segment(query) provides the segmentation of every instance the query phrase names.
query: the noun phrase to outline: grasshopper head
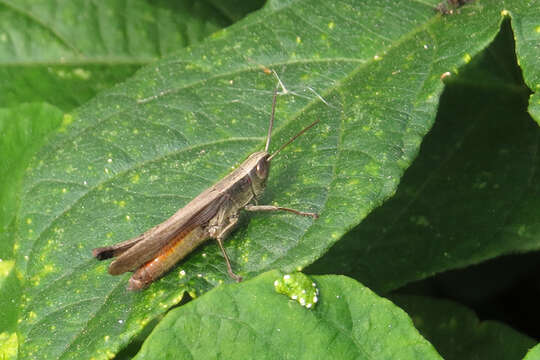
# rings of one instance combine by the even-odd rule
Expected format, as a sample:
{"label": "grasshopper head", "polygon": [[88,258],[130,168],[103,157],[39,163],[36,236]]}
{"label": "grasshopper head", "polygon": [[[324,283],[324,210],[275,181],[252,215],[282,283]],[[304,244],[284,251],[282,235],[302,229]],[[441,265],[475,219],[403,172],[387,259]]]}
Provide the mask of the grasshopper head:
{"label": "grasshopper head", "polygon": [[247,167],[250,169],[249,173],[249,177],[251,181],[253,190],[256,196],[262,195],[266,185],[266,181],[268,177],[270,168],[270,163],[269,159],[270,155],[265,151],[254,152],[245,162],[249,162],[251,166]]}

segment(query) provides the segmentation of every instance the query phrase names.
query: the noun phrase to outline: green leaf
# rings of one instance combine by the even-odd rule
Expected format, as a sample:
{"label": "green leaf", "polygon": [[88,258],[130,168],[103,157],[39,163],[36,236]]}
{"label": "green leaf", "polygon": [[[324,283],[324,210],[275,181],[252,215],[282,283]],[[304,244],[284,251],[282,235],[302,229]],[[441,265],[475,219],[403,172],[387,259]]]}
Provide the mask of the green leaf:
{"label": "green leaf", "polygon": [[[515,59],[512,28],[506,22],[493,44],[480,56],[460,71],[460,75],[450,81],[442,96],[435,126],[424,140],[419,156],[405,174],[396,195],[348,234],[317,263],[308,270],[314,273],[338,272],[352,276],[374,289],[385,292],[395,289],[409,282],[427,277],[435,273],[471,265],[503,254],[540,249],[540,229],[537,215],[540,208],[540,181],[537,169],[540,164],[537,152],[540,131],[527,112],[527,102],[530,92],[525,86]],[[512,24],[521,22],[517,18]],[[521,31],[518,25],[514,31]]]}
{"label": "green leaf", "polygon": [[538,124],[540,124],[540,58],[538,54],[540,39],[540,27],[537,20],[540,16],[540,7],[538,1],[533,1],[526,1],[516,2],[519,6],[511,6],[509,10],[512,17],[516,20],[513,24],[515,28],[516,51],[521,69],[526,83],[533,92],[530,97],[528,111]]}
{"label": "green leaf", "polygon": [[387,300],[379,297],[352,279],[338,276],[323,276],[314,278],[320,288],[320,304],[314,309],[308,310],[296,302],[274,292],[273,282],[283,276],[279,272],[273,271],[241,284],[227,285],[219,287],[197,300],[171,311],[154,330],[147,340],[136,358],[185,359],[214,359],[218,358],[233,359],[356,359],[360,358],[379,359],[441,359],[428,342],[420,336],[404,312]]}
{"label": "green leaf", "polygon": [[197,42],[231,22],[222,15],[217,15],[213,6],[201,1],[184,0],[176,2],[132,0],[61,1],[5,0],[0,5],[0,76],[3,80],[0,84],[0,106],[10,106],[21,102],[47,101],[65,110],[70,110],[90,99],[98,92],[108,88],[132,75],[137,68],[183,47]]}
{"label": "green leaf", "polygon": [[0,162],[0,211],[0,259],[12,258],[13,236],[11,227],[17,211],[18,199],[23,176],[27,165],[46,140],[50,133],[57,129],[60,125],[62,120],[62,112],[52,106],[45,104],[26,104],[0,110]]}
{"label": "green leaf", "polygon": [[530,350],[524,358],[524,360],[536,360],[540,359],[540,344],[537,344],[536,346],[531,349]]}
{"label": "green leaf", "polygon": [[247,279],[274,267],[287,271],[301,269],[322,255],[339,238],[395,192],[403,172],[415,158],[424,135],[432,126],[443,86],[440,75],[460,67],[489,44],[500,27],[502,4],[491,2],[476,2],[462,9],[459,15],[444,17],[434,11],[435,1],[385,2],[340,1],[335,3],[320,1],[271,2],[266,8],[203,42],[141,70],[133,78],[98,97],[74,113],[74,121],[66,133],[45,148],[28,173],[17,223],[18,250],[17,267],[26,280],[20,332],[24,340],[20,345],[21,357],[82,358],[111,356],[132,339],[149,322],[181,300],[185,290],[195,296],[229,279],[219,249],[212,243],[200,249],[145,292],[131,293],[124,289],[129,276],[111,277],[106,271],[106,265],[91,258],[91,249],[131,238],[163,220],[230,171],[250,153],[263,147],[275,80],[261,71],[260,64],[276,70],[289,91],[297,95],[279,96],[273,149],[318,117],[321,125],[291,145],[274,162],[266,194],[260,203],[272,203],[321,213],[317,221],[285,214],[258,214],[245,219],[226,245],[235,270]]}
{"label": "green leaf", "polygon": [[536,341],[524,335],[501,323],[494,321],[479,321],[478,317],[469,309],[450,301],[418,296],[408,296],[398,295],[390,298],[407,312],[422,335],[429,340],[446,360],[477,359],[518,359],[524,356],[528,349],[535,345]]}
{"label": "green leaf", "polygon": [[22,180],[26,167],[32,158],[49,136],[53,132],[59,127],[62,121],[62,112],[52,106],[45,104],[26,104],[0,110],[0,184],[3,184],[0,188],[0,307],[2,315],[0,319],[0,332],[1,336],[0,355],[9,359],[17,348],[15,331],[19,314],[20,296],[22,291],[19,279],[14,268],[14,259],[13,249],[15,233],[15,215],[18,209]]}

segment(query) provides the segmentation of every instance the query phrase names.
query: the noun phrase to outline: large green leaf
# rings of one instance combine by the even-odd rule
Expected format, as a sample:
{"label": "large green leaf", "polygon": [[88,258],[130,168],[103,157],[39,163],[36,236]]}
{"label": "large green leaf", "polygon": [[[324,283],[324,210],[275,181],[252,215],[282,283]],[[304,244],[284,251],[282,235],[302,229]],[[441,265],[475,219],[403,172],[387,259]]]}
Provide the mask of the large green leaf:
{"label": "large green leaf", "polygon": [[[322,124],[285,150],[274,162],[268,190],[262,201],[321,212],[318,221],[288,215],[255,215],[243,223],[227,245],[236,270],[247,279],[270,268],[300,269],[319,257],[348,230],[394,193],[401,176],[417,154],[420,142],[433,123],[442,86],[441,74],[455,70],[488,45],[500,28],[502,3],[476,2],[461,10],[460,14],[445,17],[433,10],[436,2],[299,1],[271,2],[265,9],[198,45],[141,70],[134,78],[105,93],[78,110],[69,131],[45,148],[27,176],[19,218],[17,267],[27,280],[21,323],[21,355],[29,358],[44,357],[81,358],[110,356],[127,343],[144,325],[181,299],[184,291],[197,294],[228,280],[222,259],[214,243],[206,246],[144,292],[130,293],[124,289],[128,276],[112,277],[106,273],[106,265],[91,258],[91,248],[127,239],[160,222],[222,176],[264,143],[274,79],[260,70],[258,63],[275,69],[287,87],[298,95],[279,96],[273,149],[317,117]],[[516,14],[527,11],[527,3],[517,2],[511,7]],[[320,93],[324,102],[308,88]]]}
{"label": "large green leaf", "polygon": [[272,271],[240,285],[224,285],[210,292],[196,301],[172,311],[164,318],[147,340],[136,359],[148,359],[307,359],[440,359],[439,355],[427,341],[420,336],[404,312],[387,300],[379,297],[355,281],[345,277],[333,276],[314,277],[320,292],[320,303],[312,310],[308,310],[292,300],[275,292],[273,282],[281,276],[278,272]]}
{"label": "large green leaf", "polygon": [[175,2],[134,0],[51,0],[45,1],[23,0],[2,0],[0,4],[0,72],[0,106],[10,106],[21,102],[38,101],[47,101],[65,110],[69,110],[80,105],[101,91],[130,76],[139,67],[183,47],[197,42],[231,22],[223,15],[217,13],[214,6],[202,1],[184,0]]}
{"label": "large green leaf", "polygon": [[[374,289],[388,291],[399,287],[406,283],[446,270],[469,265],[503,254],[540,248],[540,225],[537,214],[540,208],[540,182],[538,168],[540,159],[537,155],[540,136],[540,130],[527,113],[527,102],[530,92],[524,85],[515,61],[512,30],[507,22],[498,37],[485,53],[463,69],[457,78],[449,83],[441,99],[437,120],[431,132],[425,139],[419,156],[403,178],[396,196],[374,212],[354,230],[349,233],[322,259],[309,270],[316,273],[332,271],[351,275]],[[518,25],[515,32],[522,31]]]}
{"label": "large green leaf", "polygon": [[422,335],[431,342],[443,357],[447,360],[476,359],[521,359],[531,347],[535,345],[536,341],[524,335],[501,323],[494,321],[479,321],[478,317],[470,310],[453,302],[426,297],[416,296],[401,296],[392,296],[393,301],[407,312]]}

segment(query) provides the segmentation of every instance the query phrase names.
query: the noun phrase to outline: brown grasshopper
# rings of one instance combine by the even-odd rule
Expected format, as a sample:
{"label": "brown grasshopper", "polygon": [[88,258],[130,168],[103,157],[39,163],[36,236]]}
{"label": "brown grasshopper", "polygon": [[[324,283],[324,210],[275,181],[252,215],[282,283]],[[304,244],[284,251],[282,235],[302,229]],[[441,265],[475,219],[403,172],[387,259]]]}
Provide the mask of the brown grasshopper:
{"label": "brown grasshopper", "polygon": [[100,260],[116,257],[109,267],[108,272],[112,275],[118,275],[130,271],[135,271],[129,280],[128,290],[138,290],[144,288],[160,277],[202,243],[211,238],[216,240],[225,259],[229,276],[238,282],[243,279],[233,272],[229,258],[223,246],[223,241],[237,225],[240,210],[255,211],[285,211],[304,216],[319,217],[316,213],[305,212],[283,207],[268,205],[258,205],[257,200],[263,194],[269,173],[271,160],[284,148],[305,132],[319,122],[317,120],[302,130],[272,154],[268,154],[274,120],[277,92],[277,87],[273,96],[271,115],[265,149],[251,154],[241,165],[211,187],[204,191],[164,222],[151,228],[142,234],[132,239],[110,246],[93,249],[93,256]]}

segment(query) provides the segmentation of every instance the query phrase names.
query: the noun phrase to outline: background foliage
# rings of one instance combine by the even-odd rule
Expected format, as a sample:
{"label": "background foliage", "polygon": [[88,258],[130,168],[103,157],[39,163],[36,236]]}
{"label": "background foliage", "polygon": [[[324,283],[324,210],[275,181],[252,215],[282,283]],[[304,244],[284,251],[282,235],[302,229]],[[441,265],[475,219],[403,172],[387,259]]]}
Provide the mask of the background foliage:
{"label": "background foliage", "polygon": [[[0,355],[9,358],[54,358],[163,357],[310,358],[319,357],[360,358],[523,358],[540,335],[533,315],[527,315],[536,312],[539,231],[538,160],[540,5],[537,1],[476,1],[458,9],[444,3],[446,15],[436,10],[439,1],[338,1],[269,1],[260,11],[254,2],[136,1],[5,1],[0,2],[0,177],[0,309]],[[290,146],[274,163],[264,201],[320,212],[318,221],[285,215],[248,215],[226,245],[236,268],[247,280],[242,284],[230,284],[217,246],[210,242],[147,290],[135,294],[124,290],[128,276],[110,277],[104,265],[91,258],[91,248],[127,239],[163,220],[263,144],[275,79],[262,69],[276,69],[290,94],[279,95],[273,148],[317,117],[322,121],[316,129]],[[272,290],[272,284],[283,272],[306,268],[321,290],[320,304],[311,312]],[[193,297],[209,293],[169,312],[170,307],[186,301],[186,292]],[[538,356],[536,347],[526,357]]]}

